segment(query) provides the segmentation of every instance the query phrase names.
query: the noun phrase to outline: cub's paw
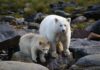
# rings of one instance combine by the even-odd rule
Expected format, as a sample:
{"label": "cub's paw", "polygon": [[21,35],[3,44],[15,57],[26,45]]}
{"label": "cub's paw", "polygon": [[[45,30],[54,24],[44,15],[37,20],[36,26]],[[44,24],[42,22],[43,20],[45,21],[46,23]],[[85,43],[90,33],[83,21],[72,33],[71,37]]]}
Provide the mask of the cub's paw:
{"label": "cub's paw", "polygon": [[37,63],[37,60],[31,60],[35,63]]}
{"label": "cub's paw", "polygon": [[43,63],[47,61],[46,60],[44,57],[40,57],[40,61]]}
{"label": "cub's paw", "polygon": [[52,52],[51,55],[53,58],[57,58],[58,56],[59,55],[55,52]]}

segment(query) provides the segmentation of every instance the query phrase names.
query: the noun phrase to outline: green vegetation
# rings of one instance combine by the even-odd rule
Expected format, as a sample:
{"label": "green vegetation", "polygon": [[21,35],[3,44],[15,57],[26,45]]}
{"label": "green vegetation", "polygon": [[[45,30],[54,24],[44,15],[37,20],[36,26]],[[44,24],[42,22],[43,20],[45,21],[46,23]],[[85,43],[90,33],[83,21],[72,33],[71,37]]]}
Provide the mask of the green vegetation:
{"label": "green vegetation", "polygon": [[[2,12],[3,13],[2,16],[9,15],[5,13],[8,11],[12,11],[16,13],[12,14],[9,14],[16,17],[22,17],[23,15],[20,15],[19,10],[18,12],[19,9],[24,11],[24,17],[25,16],[27,16],[37,12],[50,13],[51,13],[49,5],[52,3],[58,3],[58,1],[63,1],[61,0],[0,0],[0,17]],[[79,8],[84,7],[85,9],[89,6],[95,4],[100,4],[100,0],[62,0],[65,2],[74,1],[78,4],[77,8]],[[77,24],[73,26],[75,30],[76,29],[79,28],[77,29],[82,29],[86,27],[87,25],[84,23],[81,23]],[[65,12],[72,13],[75,9],[77,7],[71,6],[70,7],[66,7],[64,10]]]}
{"label": "green vegetation", "polygon": [[66,12],[71,13],[75,10],[75,7],[71,7],[73,6],[69,7],[67,7],[63,10]]}
{"label": "green vegetation", "polygon": [[82,29],[86,28],[88,24],[86,23],[78,23],[74,25],[73,26],[72,30],[81,29]]}
{"label": "green vegetation", "polygon": [[100,4],[100,0],[76,0],[76,1],[80,7],[81,6],[85,7],[95,4]]}
{"label": "green vegetation", "polygon": [[[5,11],[9,10],[9,9],[13,11],[17,11],[19,9],[24,9],[25,8],[25,4],[27,3],[31,3],[30,4],[29,8],[32,9],[27,12],[25,13],[31,13],[41,11],[39,12],[50,13],[49,5],[52,3],[58,3],[56,2],[61,1],[63,0],[4,0],[0,0],[0,9],[1,11]],[[64,0],[63,1],[67,2],[70,1],[74,1],[78,3],[79,7],[80,6],[86,7],[93,4],[97,4],[98,3],[99,5],[100,1],[100,0]],[[74,9],[74,7],[68,7],[70,8],[66,8],[66,9],[68,12],[72,12]]]}

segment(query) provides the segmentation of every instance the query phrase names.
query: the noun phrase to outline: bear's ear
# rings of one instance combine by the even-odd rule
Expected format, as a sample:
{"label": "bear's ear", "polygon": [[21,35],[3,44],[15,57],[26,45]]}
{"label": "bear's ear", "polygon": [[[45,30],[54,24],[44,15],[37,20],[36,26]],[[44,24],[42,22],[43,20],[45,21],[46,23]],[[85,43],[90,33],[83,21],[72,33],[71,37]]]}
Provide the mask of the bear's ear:
{"label": "bear's ear", "polygon": [[70,24],[71,21],[71,18],[67,18],[67,20]]}
{"label": "bear's ear", "polygon": [[55,22],[58,22],[58,20],[59,19],[55,18]]}

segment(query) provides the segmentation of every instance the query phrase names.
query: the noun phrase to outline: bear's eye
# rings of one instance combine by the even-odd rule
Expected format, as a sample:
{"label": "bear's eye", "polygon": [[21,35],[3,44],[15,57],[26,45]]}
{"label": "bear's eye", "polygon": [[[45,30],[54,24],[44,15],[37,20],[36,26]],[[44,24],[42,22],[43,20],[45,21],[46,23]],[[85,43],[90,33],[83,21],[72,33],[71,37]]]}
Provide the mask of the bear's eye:
{"label": "bear's eye", "polygon": [[62,25],[59,26],[62,27]]}

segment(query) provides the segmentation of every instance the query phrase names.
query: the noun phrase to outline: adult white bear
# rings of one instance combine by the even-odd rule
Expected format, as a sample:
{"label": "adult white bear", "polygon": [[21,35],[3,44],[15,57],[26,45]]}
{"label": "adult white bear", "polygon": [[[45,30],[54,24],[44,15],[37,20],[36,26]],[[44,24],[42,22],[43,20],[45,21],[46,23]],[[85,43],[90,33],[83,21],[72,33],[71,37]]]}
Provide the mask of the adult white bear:
{"label": "adult white bear", "polygon": [[62,51],[64,51],[64,55],[67,56],[71,55],[70,51],[69,50],[70,43],[71,37],[71,31],[70,26],[71,18],[66,18],[56,15],[48,15],[48,16],[44,18],[40,25],[39,32],[39,33],[48,39],[51,45],[51,47],[50,52],[52,57],[57,57],[56,48],[56,44],[59,42],[61,42],[63,46],[64,50]]}
{"label": "adult white bear", "polygon": [[31,57],[33,61],[37,62],[36,57],[37,59],[37,51],[40,51],[41,52],[39,58],[40,56],[40,61],[43,62],[45,62],[46,61],[44,56],[46,55],[44,54],[47,54],[49,50],[50,46],[50,45],[47,39],[42,36],[38,34],[33,33],[29,33],[24,35],[20,38],[19,44],[20,48],[20,52],[26,55],[27,56]]}

